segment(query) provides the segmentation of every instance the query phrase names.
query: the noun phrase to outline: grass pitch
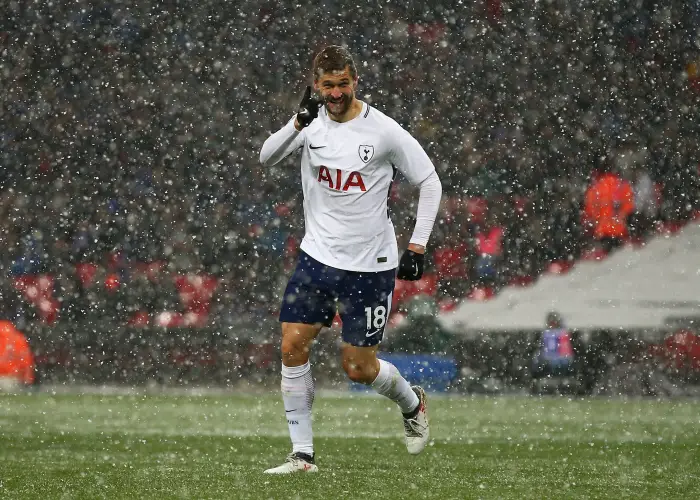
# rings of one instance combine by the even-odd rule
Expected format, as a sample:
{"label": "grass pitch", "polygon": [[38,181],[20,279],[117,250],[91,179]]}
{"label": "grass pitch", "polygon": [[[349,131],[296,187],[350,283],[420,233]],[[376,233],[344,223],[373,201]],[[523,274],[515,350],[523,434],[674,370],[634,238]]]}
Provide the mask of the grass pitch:
{"label": "grass pitch", "polygon": [[274,394],[256,395],[235,393],[213,396],[175,395],[82,395],[38,393],[0,396],[0,499],[192,498],[250,499],[433,498],[700,498],[700,402],[687,400],[668,401],[508,397],[492,398],[428,397],[433,441],[421,456],[408,456],[402,441],[402,427],[397,407],[374,395],[318,394],[314,409],[318,475],[263,476],[262,469],[280,464],[290,449],[281,398]]}

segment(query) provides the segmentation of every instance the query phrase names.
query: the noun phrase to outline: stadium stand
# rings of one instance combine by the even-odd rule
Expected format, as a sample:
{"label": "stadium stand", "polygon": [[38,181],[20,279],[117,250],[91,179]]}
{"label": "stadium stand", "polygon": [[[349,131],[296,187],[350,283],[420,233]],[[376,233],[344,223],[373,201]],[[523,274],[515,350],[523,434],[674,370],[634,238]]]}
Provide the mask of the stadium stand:
{"label": "stadium stand", "polygon": [[[2,294],[7,317],[20,323],[95,320],[101,317],[120,324],[199,327],[219,320],[219,315],[269,317],[275,314],[281,286],[303,231],[295,165],[264,171],[256,161],[262,141],[295,106],[313,51],[328,41],[347,44],[361,62],[361,97],[393,116],[417,136],[434,160],[445,186],[444,208],[437,224],[428,273],[418,284],[398,283],[393,303],[399,313],[403,302],[422,292],[436,296],[445,311],[461,300],[488,300],[509,285],[529,285],[542,273],[566,273],[577,259],[603,260],[609,250],[596,245],[595,231],[583,210],[586,190],[603,166],[612,168],[641,198],[647,181],[653,182],[655,204],[624,241],[640,245],[656,234],[677,230],[699,210],[697,92],[691,55],[692,29],[670,30],[687,24],[681,4],[638,10],[634,2],[539,2],[527,6],[534,10],[526,23],[514,13],[526,5],[516,0],[507,12],[496,3],[434,1],[428,6],[381,4],[360,7],[342,0],[328,4],[328,26],[322,29],[292,3],[183,4],[166,12],[147,2],[79,2],[65,4],[3,3],[0,7],[0,46],[6,91],[0,95],[3,128],[0,138],[0,229],[6,250],[0,257],[4,290],[14,288],[16,297]],[[392,215],[404,245],[412,226],[415,192],[400,178],[392,194]],[[482,226],[488,219],[502,230],[500,257],[485,263],[478,251]],[[361,14],[334,24],[334,15],[347,9]]]}

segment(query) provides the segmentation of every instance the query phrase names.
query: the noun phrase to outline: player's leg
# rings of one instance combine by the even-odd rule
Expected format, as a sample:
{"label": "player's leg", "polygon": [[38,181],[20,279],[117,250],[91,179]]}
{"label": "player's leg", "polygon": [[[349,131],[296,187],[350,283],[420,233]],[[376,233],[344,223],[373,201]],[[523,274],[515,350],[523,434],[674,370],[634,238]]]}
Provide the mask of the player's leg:
{"label": "player's leg", "polygon": [[322,328],[321,324],[312,325],[299,323],[291,323],[283,322],[282,327],[282,372],[281,387],[287,423],[292,444],[292,451],[288,456],[286,462],[280,466],[264,471],[272,474],[282,474],[296,472],[314,472],[318,470],[315,464],[313,443],[312,416],[311,412],[315,393],[315,388],[309,360],[309,352],[311,344]]}
{"label": "player's leg", "polygon": [[280,315],[282,326],[281,352],[282,356],[282,373],[281,386],[286,418],[292,444],[292,451],[283,465],[264,471],[268,473],[277,474],[297,472],[314,472],[318,470],[314,458],[312,423],[312,406],[315,394],[315,388],[309,360],[310,348],[314,340],[324,325],[329,327],[335,314],[335,300],[324,281],[328,274],[321,264],[302,253],[297,267],[286,288]]}
{"label": "player's leg", "polygon": [[282,368],[281,389],[292,446],[292,453],[301,453],[310,457],[314,456],[311,414],[312,407],[315,396],[315,386],[309,359],[309,350],[313,341],[320,331],[322,325],[313,325],[294,323],[282,323]]}
{"label": "player's leg", "polygon": [[395,276],[393,271],[376,273],[349,273],[345,281],[346,294],[341,297],[341,316],[343,323],[343,366],[350,380],[371,386],[376,392],[394,401],[399,407],[403,415],[407,447],[410,454],[421,453],[429,439],[429,428],[426,410],[426,399],[424,390],[417,386],[413,388],[392,363],[377,358],[378,347],[383,337],[390,309]]}
{"label": "player's leg", "polygon": [[418,454],[424,449],[429,439],[429,425],[427,414],[426,396],[424,390],[418,386],[411,386],[392,363],[377,358],[376,354],[378,346],[366,347],[359,347],[343,343],[343,366],[350,379],[356,382],[371,386],[378,393],[395,402],[401,410],[404,422],[404,428],[408,452],[412,454]]}

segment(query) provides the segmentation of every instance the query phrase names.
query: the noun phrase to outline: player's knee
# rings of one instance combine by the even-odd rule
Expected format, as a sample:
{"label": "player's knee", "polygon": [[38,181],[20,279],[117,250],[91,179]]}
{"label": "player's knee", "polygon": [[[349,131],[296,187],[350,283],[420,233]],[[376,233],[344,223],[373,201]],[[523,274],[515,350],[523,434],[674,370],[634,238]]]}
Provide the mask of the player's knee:
{"label": "player's knee", "polygon": [[298,362],[302,364],[309,358],[309,347],[305,343],[293,338],[283,338],[281,348],[283,360],[287,366],[293,366]]}
{"label": "player's knee", "polygon": [[367,385],[371,384],[376,377],[376,373],[369,366],[365,366],[349,360],[343,360],[343,367],[348,377],[351,381]]}

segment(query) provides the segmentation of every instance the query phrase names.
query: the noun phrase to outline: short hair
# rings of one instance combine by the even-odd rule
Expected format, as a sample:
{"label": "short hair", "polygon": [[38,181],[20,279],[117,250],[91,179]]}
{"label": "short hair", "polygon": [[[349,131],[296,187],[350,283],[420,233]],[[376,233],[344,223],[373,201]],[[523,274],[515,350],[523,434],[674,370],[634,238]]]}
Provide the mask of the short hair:
{"label": "short hair", "polygon": [[321,50],[315,57],[313,63],[313,69],[314,81],[327,72],[338,71],[342,71],[348,66],[350,74],[354,80],[357,76],[357,70],[353,59],[349,51],[344,47],[337,45],[330,45]]}

